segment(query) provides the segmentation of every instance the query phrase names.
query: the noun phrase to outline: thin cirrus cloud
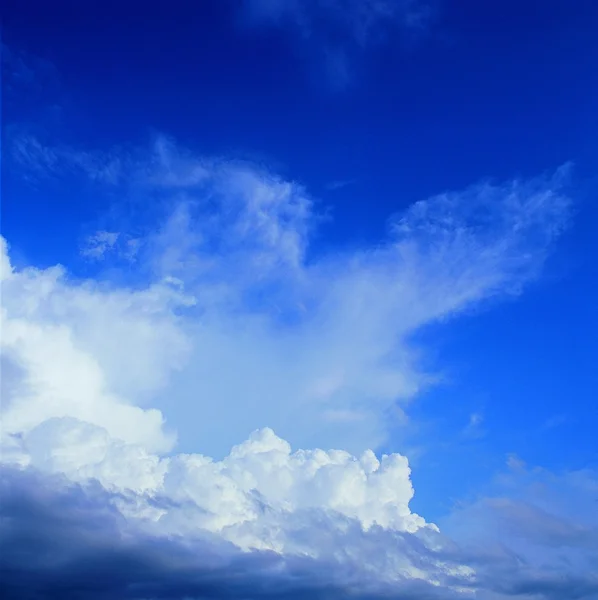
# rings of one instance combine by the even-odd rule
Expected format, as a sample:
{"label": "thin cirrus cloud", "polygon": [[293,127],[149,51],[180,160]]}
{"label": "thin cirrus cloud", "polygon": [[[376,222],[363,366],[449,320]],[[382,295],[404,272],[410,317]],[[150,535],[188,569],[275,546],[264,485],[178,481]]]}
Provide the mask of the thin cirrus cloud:
{"label": "thin cirrus cloud", "polygon": [[392,38],[420,35],[428,30],[435,11],[431,2],[423,0],[244,0],[240,5],[240,13],[247,24],[257,28],[278,28],[293,35],[299,55],[312,60],[320,67],[324,66],[325,74],[334,87],[343,89],[353,80],[357,63],[367,49],[378,45]]}
{"label": "thin cirrus cloud", "polygon": [[333,191],[342,189],[352,185],[356,183],[358,179],[340,179],[331,181],[325,186],[327,190]]}
{"label": "thin cirrus cloud", "polygon": [[[2,453],[3,537],[27,559],[17,562],[4,552],[0,564],[6,597],[33,596],[37,586],[60,597],[296,597],[300,595],[425,598],[479,595],[488,599],[535,593],[549,599],[545,584],[583,549],[596,555],[585,533],[570,537],[573,551],[554,557],[550,571],[543,570],[542,555],[523,546],[524,565],[498,544],[495,552],[476,557],[467,538],[459,545],[408,507],[414,492],[407,458],[398,454],[381,457],[372,452],[385,440],[394,420],[435,376],[420,369],[409,337],[423,326],[453,317],[491,298],[517,292],[538,273],[551,246],[568,222],[571,202],[565,192],[567,168],[533,180],[480,185],[420,201],[392,219],[389,237],[374,247],[320,256],[309,244],[318,224],[317,203],[302,186],[249,163],[197,156],[163,137],[147,149],[105,155],[49,148],[31,140],[14,155],[22,166],[51,155],[41,170],[60,175],[74,170],[129,205],[109,226],[92,236],[81,251],[114,267],[130,263],[133,244],[135,276],[127,283],[98,279],[79,280],[63,267],[14,269],[8,243],[2,239]],[[561,522],[543,518],[552,509],[533,499],[486,502],[488,513],[529,523],[524,536],[540,547],[560,532]],[[581,565],[569,579],[580,599],[595,593],[591,571]],[[27,536],[34,531],[40,551],[32,552]],[[106,171],[106,161],[120,168]],[[595,480],[588,476],[586,494]]]}
{"label": "thin cirrus cloud", "polygon": [[299,35],[307,40],[316,36],[324,23],[340,37],[347,39],[363,47],[376,42],[384,29],[397,25],[412,28],[424,27],[432,13],[431,3],[420,0],[244,0],[242,5],[247,17],[253,19],[257,24],[264,23],[294,27]]}

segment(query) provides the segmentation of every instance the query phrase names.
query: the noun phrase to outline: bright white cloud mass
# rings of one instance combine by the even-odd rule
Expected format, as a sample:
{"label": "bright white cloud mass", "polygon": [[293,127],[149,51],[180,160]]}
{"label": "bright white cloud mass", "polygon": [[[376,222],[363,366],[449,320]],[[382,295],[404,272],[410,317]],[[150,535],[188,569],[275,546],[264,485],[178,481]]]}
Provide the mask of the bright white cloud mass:
{"label": "bright white cloud mass", "polygon": [[[536,495],[482,499],[464,511],[458,525],[447,523],[452,538],[409,509],[413,491],[407,457],[374,454],[392,427],[403,421],[408,402],[436,378],[422,369],[409,337],[423,326],[448,319],[498,295],[515,294],[538,273],[548,250],[568,221],[570,202],[564,191],[567,169],[533,180],[480,185],[420,201],[391,220],[388,238],[376,246],[324,255],[311,251],[310,239],[319,222],[317,206],[302,186],[246,163],[200,158],[160,137],[150,151],[100,157],[21,141],[18,158],[51,169],[75,170],[118,193],[127,208],[83,244],[82,255],[129,273],[129,281],[106,278],[79,280],[62,268],[12,267],[9,244],[2,239],[2,492],[7,508],[0,530],[18,553],[25,520],[35,527],[43,552],[35,571],[43,591],[45,569],[58,560],[71,580],[83,569],[79,556],[96,555],[101,564],[124,571],[105,595],[124,598],[215,597],[465,597],[598,598],[598,521],[586,499],[597,492],[597,479],[589,472],[565,480],[585,509],[573,514],[563,505],[548,506]],[[517,532],[525,541],[511,544],[487,525],[483,553],[468,535],[474,522],[526,524]],[[9,563],[2,568],[27,573],[27,562]]]}

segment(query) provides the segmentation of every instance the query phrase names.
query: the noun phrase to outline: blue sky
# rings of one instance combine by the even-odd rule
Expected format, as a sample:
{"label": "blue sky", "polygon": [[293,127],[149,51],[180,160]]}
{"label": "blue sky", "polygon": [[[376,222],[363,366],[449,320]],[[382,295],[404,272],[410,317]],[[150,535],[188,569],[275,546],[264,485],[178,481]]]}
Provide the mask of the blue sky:
{"label": "blue sky", "polygon": [[[275,549],[283,558],[309,555],[315,564],[305,568],[319,591],[326,548],[345,542],[330,538],[316,551],[300,546],[299,522],[314,536],[314,524],[300,511],[331,510],[366,527],[376,522],[390,546],[422,527],[418,519],[440,524],[464,548],[492,522],[538,524],[525,542],[500,539],[532,563],[552,564],[557,529],[548,513],[569,531],[598,531],[588,498],[597,486],[598,228],[598,77],[598,5],[593,1],[353,0],[263,0],[154,3],[50,3],[25,0],[4,11],[2,39],[2,236],[8,244],[3,301],[7,311],[2,358],[6,456],[23,471],[8,492],[26,494],[35,478],[58,472],[82,486],[95,477],[106,489],[90,506],[100,506],[121,488],[188,501],[219,516],[198,526],[243,549]],[[311,488],[308,464],[321,465],[321,454],[288,458],[294,484],[264,478],[263,451],[287,453],[287,441],[293,448],[406,455],[412,472],[393,462],[383,483],[364,488],[362,504],[334,500],[355,493],[345,458],[326,458],[340,470]],[[241,527],[251,476],[264,504],[298,515],[281,546]],[[477,564],[464,549],[450,559],[478,570],[481,598],[517,595],[529,584],[542,599],[568,597],[523,576],[508,589],[495,583],[504,563]],[[568,541],[564,576],[580,578],[578,598],[596,598],[598,587],[583,560],[598,560],[596,547]],[[229,490],[227,509],[212,507],[211,483],[198,489],[200,455],[213,456],[219,475],[212,488]],[[425,552],[426,564],[447,594],[462,594]],[[197,516],[176,514],[167,523],[169,535]],[[79,502],[75,496],[61,496],[47,483],[48,503]],[[396,516],[374,498],[385,495],[395,493]],[[334,589],[351,587],[339,570]],[[564,502],[552,489],[570,491]],[[459,518],[472,524],[459,533]],[[158,540],[155,552],[171,552]]]}

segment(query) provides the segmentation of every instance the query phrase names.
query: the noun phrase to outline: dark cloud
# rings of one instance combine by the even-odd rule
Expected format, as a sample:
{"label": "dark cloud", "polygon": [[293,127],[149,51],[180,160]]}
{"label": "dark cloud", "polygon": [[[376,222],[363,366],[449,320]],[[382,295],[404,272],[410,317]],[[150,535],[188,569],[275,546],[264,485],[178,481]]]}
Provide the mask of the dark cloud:
{"label": "dark cloud", "polygon": [[[131,501],[127,496],[110,493],[94,482],[84,486],[72,484],[60,477],[43,475],[35,471],[3,467],[0,476],[0,538],[2,545],[0,556],[0,597],[6,600],[69,599],[206,599],[251,600],[312,598],[318,600],[352,599],[357,600],[432,600],[458,598],[493,599],[515,597],[551,600],[593,600],[598,598],[598,580],[594,574],[534,568],[521,556],[505,550],[498,556],[485,551],[475,555],[448,543],[443,553],[447,561],[460,560],[473,566],[478,572],[475,594],[453,592],[446,585],[467,586],[465,579],[456,574],[441,586],[433,586],[423,581],[407,580],[392,588],[338,563],[299,557],[284,557],[276,553],[263,551],[241,552],[231,544],[207,533],[185,538],[152,536],[129,523],[117,508],[115,503]],[[430,551],[413,536],[409,536],[405,551],[420,555],[422,568],[428,563]],[[399,535],[397,541],[408,539]]]}
{"label": "dark cloud", "polygon": [[3,467],[0,476],[1,511],[0,532],[3,547],[0,557],[0,596],[6,600],[61,599],[184,599],[188,598],[239,599],[309,598],[331,600],[350,597],[359,600],[391,598],[424,600],[451,596],[424,582],[407,583],[398,590],[382,586],[373,579],[356,581],[354,574],[336,565],[299,557],[285,558],[273,552],[240,552],[234,546],[206,535],[188,539],[157,537],[145,534],[130,525],[115,506],[116,501],[126,501],[126,497],[111,494],[95,482],[85,487],[68,483],[63,478],[44,476],[37,472]]}

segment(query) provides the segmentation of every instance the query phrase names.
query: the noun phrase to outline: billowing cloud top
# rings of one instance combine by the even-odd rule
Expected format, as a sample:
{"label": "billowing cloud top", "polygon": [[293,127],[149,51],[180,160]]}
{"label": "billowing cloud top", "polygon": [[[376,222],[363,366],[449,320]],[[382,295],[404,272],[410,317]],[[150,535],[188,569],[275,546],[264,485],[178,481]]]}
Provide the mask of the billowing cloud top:
{"label": "billowing cloud top", "polygon": [[[478,560],[408,508],[413,492],[407,458],[398,454],[378,456],[374,453],[407,402],[433,377],[419,370],[408,338],[423,325],[450,317],[494,295],[518,292],[538,271],[551,244],[567,223],[570,202],[562,190],[566,169],[538,180],[479,185],[419,202],[392,220],[388,239],[371,248],[322,256],[311,250],[310,235],[319,222],[314,203],[303,187],[249,164],[197,157],[162,138],[150,150],[121,155],[82,154],[68,148],[46,148],[31,139],[18,142],[17,158],[47,171],[77,172],[118,193],[128,210],[84,242],[82,255],[133,271],[131,281],[79,280],[62,267],[14,269],[2,238],[2,453],[3,535],[16,551],[0,563],[12,598],[34,593],[33,572],[40,588],[62,597],[284,597],[308,594],[317,597],[446,597],[484,593],[490,599],[513,593],[543,594],[545,571],[525,569],[504,549]],[[579,537],[596,558],[591,519],[581,525]],[[589,578],[576,573],[577,598],[597,590]],[[496,500],[491,509],[516,520],[521,510]],[[493,568],[510,569],[512,586],[496,583]],[[42,550],[27,556],[27,535],[35,535]],[[560,568],[559,557],[551,557],[552,570]],[[155,211],[139,210],[150,200]]]}

